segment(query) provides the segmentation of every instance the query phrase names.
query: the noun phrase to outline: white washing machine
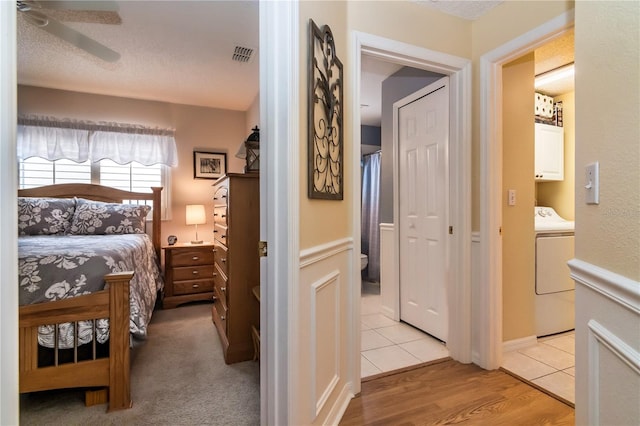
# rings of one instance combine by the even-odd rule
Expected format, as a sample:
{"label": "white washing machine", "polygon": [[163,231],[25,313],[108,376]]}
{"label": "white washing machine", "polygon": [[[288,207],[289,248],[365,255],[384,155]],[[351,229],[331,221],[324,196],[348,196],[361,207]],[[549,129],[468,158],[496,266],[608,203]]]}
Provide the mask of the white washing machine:
{"label": "white washing machine", "polygon": [[570,273],[567,262],[574,257],[574,222],[565,219],[558,215],[553,208],[536,206],[535,211],[535,249],[536,255],[535,264],[535,321],[536,335],[540,337],[572,330],[575,328],[575,309],[574,305],[575,297],[574,282],[570,277]]}

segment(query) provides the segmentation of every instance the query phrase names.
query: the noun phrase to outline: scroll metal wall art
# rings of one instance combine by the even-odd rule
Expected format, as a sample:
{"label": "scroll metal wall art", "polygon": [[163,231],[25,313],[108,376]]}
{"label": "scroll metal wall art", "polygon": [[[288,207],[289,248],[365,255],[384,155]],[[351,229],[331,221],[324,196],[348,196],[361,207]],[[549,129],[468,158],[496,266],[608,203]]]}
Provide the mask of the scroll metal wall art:
{"label": "scroll metal wall art", "polygon": [[343,73],[341,60],[337,59],[333,35],[328,25],[324,25],[321,29],[310,19],[309,24],[309,57],[308,72],[309,82],[308,105],[308,197],[314,199],[343,200]]}

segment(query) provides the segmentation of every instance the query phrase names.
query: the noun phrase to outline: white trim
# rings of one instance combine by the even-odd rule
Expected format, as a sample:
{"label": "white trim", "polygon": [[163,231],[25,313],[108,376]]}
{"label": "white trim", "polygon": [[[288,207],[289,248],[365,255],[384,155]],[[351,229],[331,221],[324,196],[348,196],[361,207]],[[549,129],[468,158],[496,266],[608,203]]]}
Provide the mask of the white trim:
{"label": "white trim", "polygon": [[[450,225],[454,226],[455,234],[451,241],[451,260],[457,273],[453,278],[449,300],[456,302],[449,305],[450,330],[448,346],[452,358],[464,362],[471,362],[471,290],[470,279],[471,205],[471,61],[462,58],[370,34],[354,31],[353,36],[354,44],[349,62],[353,63],[352,94],[354,105],[359,105],[360,97],[360,57],[364,54],[387,61],[448,75],[450,79],[450,88],[451,110],[455,116],[450,118],[453,130],[450,134],[450,146],[460,146],[450,157],[450,173],[457,178],[451,180],[450,195],[450,210],[459,213],[450,217]],[[359,108],[353,108],[353,117],[352,136],[353,144],[354,170],[357,170],[355,161],[360,155],[360,115]],[[354,234],[360,235],[360,199],[353,196],[352,203]],[[354,178],[353,194],[358,194],[360,190],[360,178]],[[359,264],[359,251],[354,253],[354,264]],[[398,259],[394,259],[394,267],[398,269]],[[397,164],[396,152],[392,163]],[[353,292],[359,294],[359,288]],[[359,327],[359,322],[353,325]]]}
{"label": "white trim", "polygon": [[[587,324],[589,328],[590,338],[595,338],[618,358],[629,367],[638,375],[640,375],[640,353],[630,346],[609,330],[594,319],[590,319]],[[600,377],[600,375],[598,374],[593,377]]]}
{"label": "white trim", "polygon": [[[311,299],[310,303],[311,313],[311,336],[310,340],[311,348],[310,352],[311,356],[311,364],[313,371],[311,372],[312,380],[311,390],[312,400],[311,406],[316,410],[309,417],[315,420],[321,411],[337,385],[339,381],[339,358],[340,344],[339,335],[340,299],[339,295],[340,291],[340,270],[335,270],[311,284]],[[317,366],[317,314],[317,295],[320,290],[333,284],[335,293],[334,304],[334,309],[337,314],[337,318],[331,318],[334,322],[334,329],[333,333],[334,341],[334,361],[335,370],[329,383],[322,393],[319,399],[316,394],[317,384],[316,380],[317,376],[316,370]]]}
{"label": "white trim", "polygon": [[299,172],[299,85],[300,74],[299,65],[299,2],[259,2],[260,36],[260,123],[262,138],[265,143],[261,153],[264,157],[260,179],[261,204],[260,231],[261,240],[268,241],[269,255],[261,260],[261,331],[262,336],[261,355],[261,424],[288,424],[296,407],[290,402],[295,400],[294,378],[289,371],[298,371],[296,348],[300,331],[297,323],[289,318],[297,318],[299,273]]}
{"label": "white trim", "polygon": [[325,422],[326,425],[335,425],[339,424],[342,417],[346,411],[351,400],[354,396],[354,393],[352,391],[352,387],[350,383],[346,383],[341,390],[337,397],[336,401],[342,401],[342,404],[334,404],[329,412],[326,417]]}
{"label": "white trim", "polygon": [[[349,250],[353,248],[353,238],[349,237],[344,238],[319,245],[306,249],[300,251],[300,270],[320,261],[327,259],[345,251]],[[358,259],[358,265],[359,263],[359,257]]]}
{"label": "white trim", "polygon": [[14,2],[0,2],[0,183],[0,201],[3,207],[0,213],[0,236],[2,240],[0,247],[0,268],[2,285],[0,291],[0,361],[0,424],[11,425],[19,423],[18,334],[18,266],[16,225],[17,221],[17,194],[16,139],[17,107],[16,102],[17,95],[16,58],[16,10]]}
{"label": "white trim", "polygon": [[537,344],[537,337],[534,335],[525,337],[511,340],[503,342],[502,349],[504,353],[510,352],[534,346]]}
{"label": "white trim", "polygon": [[627,365],[636,375],[640,375],[640,353],[628,345],[613,333],[594,319],[587,321],[588,332],[587,337],[587,369],[588,367],[587,381],[588,385],[586,390],[587,396],[587,413],[589,424],[599,424],[600,418],[600,409],[601,393],[600,389],[603,378],[600,368],[601,364],[600,357],[602,347],[606,348],[623,363]]}
{"label": "white trim", "polygon": [[381,304],[380,308],[380,312],[384,315],[395,321],[399,321],[399,303],[398,284],[395,278],[396,268],[394,260],[396,239],[395,238],[395,225],[392,223],[380,223],[380,300]]}
{"label": "white trim", "polygon": [[495,369],[500,366],[502,347],[502,243],[499,231],[501,223],[502,165],[502,65],[526,53],[547,42],[573,25],[575,13],[571,10],[481,56],[480,61],[480,193],[480,230],[481,234],[479,304],[483,307],[474,321],[479,321],[483,335],[478,353],[480,366],[487,369]]}
{"label": "white trim", "polygon": [[578,284],[585,286],[597,292],[636,314],[640,316],[640,282],[631,279],[578,259],[571,259],[568,263],[571,278]]}

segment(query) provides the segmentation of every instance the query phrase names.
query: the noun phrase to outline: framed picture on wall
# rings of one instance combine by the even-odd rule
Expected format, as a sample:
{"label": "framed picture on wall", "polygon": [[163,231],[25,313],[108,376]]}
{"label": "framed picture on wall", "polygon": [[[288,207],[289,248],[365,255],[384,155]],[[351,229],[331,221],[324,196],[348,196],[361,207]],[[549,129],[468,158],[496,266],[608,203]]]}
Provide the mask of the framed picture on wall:
{"label": "framed picture on wall", "polygon": [[226,153],[219,153],[194,151],[194,178],[207,179],[216,179],[226,174]]}

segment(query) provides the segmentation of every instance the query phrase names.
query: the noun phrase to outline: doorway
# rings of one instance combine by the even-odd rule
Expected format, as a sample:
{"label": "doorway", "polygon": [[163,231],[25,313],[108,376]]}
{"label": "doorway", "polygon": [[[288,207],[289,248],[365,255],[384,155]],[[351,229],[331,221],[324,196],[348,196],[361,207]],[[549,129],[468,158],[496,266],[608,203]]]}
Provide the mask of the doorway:
{"label": "doorway", "polygon": [[[470,153],[470,95],[470,61],[368,34],[356,33],[353,63],[357,64],[354,70],[353,97],[355,103],[360,105],[361,95],[360,81],[362,55],[385,61],[449,76],[451,86],[450,155],[451,160],[450,181],[451,186],[450,207],[450,225],[455,231],[450,237],[451,251],[451,265],[458,265],[452,270],[450,291],[447,296],[449,327],[449,348],[451,357],[462,362],[471,362],[470,315],[470,202]],[[354,168],[359,168],[361,139],[360,130],[360,112],[356,111],[354,119],[353,148]],[[390,253],[391,276],[397,277],[399,273],[399,257],[397,229],[392,223],[395,243]],[[392,176],[393,198],[393,217],[399,217],[398,206],[397,167]],[[359,199],[354,198],[354,229],[360,230],[360,212]],[[354,285],[353,292],[354,301],[360,299],[360,285]],[[359,179],[354,179],[354,194],[361,190]],[[396,293],[391,298],[399,301],[399,292],[397,288],[389,290]],[[359,271],[353,282],[360,284]],[[353,262],[359,264],[359,252],[355,249],[358,259]],[[360,238],[357,234],[354,240],[359,244]],[[395,313],[399,313],[399,308],[395,308]],[[353,321],[357,326],[360,321]],[[354,336],[361,336],[358,331]],[[359,317],[360,308],[356,310]]]}
{"label": "doorway", "polygon": [[502,247],[500,231],[502,219],[502,141],[500,129],[502,129],[502,103],[500,99],[502,83],[502,66],[541,45],[573,26],[574,18],[572,12],[566,12],[529,32],[487,53],[480,58],[480,112],[481,134],[480,206],[479,285],[478,300],[482,301],[484,309],[479,310],[479,317],[474,319],[474,334],[479,335],[478,365],[487,369],[495,369],[501,366],[503,346],[502,316]]}

